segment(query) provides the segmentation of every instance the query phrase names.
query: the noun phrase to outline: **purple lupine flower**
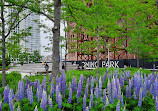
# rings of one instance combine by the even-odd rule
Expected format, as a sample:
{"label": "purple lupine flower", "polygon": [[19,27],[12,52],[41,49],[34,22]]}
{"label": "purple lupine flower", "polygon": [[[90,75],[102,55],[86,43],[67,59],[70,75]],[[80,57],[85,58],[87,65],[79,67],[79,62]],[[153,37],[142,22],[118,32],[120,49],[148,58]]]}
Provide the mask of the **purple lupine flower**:
{"label": "purple lupine flower", "polygon": [[72,90],[71,83],[72,82],[69,82],[69,86],[68,89],[69,91],[71,87]]}
{"label": "purple lupine flower", "polygon": [[58,87],[61,94],[62,88],[62,74],[59,78],[59,82],[60,80]]}
{"label": "purple lupine flower", "polygon": [[120,99],[122,106],[123,108],[124,106],[123,96],[123,92]]}
{"label": "purple lupine flower", "polygon": [[114,103],[114,99],[118,96],[117,95],[116,82],[114,76],[113,77],[113,78],[111,82],[112,86],[112,94],[111,99],[112,101],[110,102]]}
{"label": "purple lupine flower", "polygon": [[21,81],[20,94],[21,96],[19,97],[23,99],[24,97],[24,81],[22,79]]}
{"label": "purple lupine flower", "polygon": [[53,74],[49,75],[49,79],[48,82],[51,82],[52,80],[52,75]]}
{"label": "purple lupine flower", "polygon": [[128,97],[131,98],[131,87],[129,85],[128,90]]}
{"label": "purple lupine flower", "polygon": [[93,108],[93,90],[91,90],[90,99],[91,105]]}
{"label": "purple lupine flower", "polygon": [[20,108],[19,104],[17,110],[17,111],[21,111]]}
{"label": "purple lupine flower", "polygon": [[130,97],[129,96],[129,92],[128,85],[126,85],[126,98]]}
{"label": "purple lupine flower", "polygon": [[86,111],[89,111],[89,107],[86,107]]}
{"label": "purple lupine flower", "polygon": [[95,98],[98,99],[98,85],[96,83],[95,94]]}
{"label": "purple lupine flower", "polygon": [[35,79],[35,83],[34,88],[35,89],[39,88],[39,85],[40,83],[38,79]]}
{"label": "purple lupine flower", "polygon": [[143,95],[142,95],[144,99],[146,96],[147,88],[146,90],[147,86],[146,82],[144,82],[143,87]]}
{"label": "purple lupine flower", "polygon": [[151,83],[150,89],[150,93],[153,94],[154,93],[153,90],[153,85]]}
{"label": "purple lupine flower", "polygon": [[62,97],[59,91],[58,100],[58,108],[62,108]]}
{"label": "purple lupine flower", "polygon": [[89,81],[90,81],[88,77],[86,83],[86,85],[87,83],[89,88]]}
{"label": "purple lupine flower", "polygon": [[83,111],[86,111],[86,95],[84,95],[83,100]]}
{"label": "purple lupine flower", "polygon": [[77,97],[78,99],[81,95],[82,89],[82,84],[81,80],[79,80],[77,92]]}
{"label": "purple lupine flower", "polygon": [[121,88],[125,87],[124,86],[124,78],[123,80],[122,76],[120,76],[120,80],[119,81],[121,85]]}
{"label": "purple lupine flower", "polygon": [[95,102],[95,106],[99,105],[98,104],[96,100]]}
{"label": "purple lupine flower", "polygon": [[92,78],[92,75],[90,75],[90,82]]}
{"label": "purple lupine flower", "polygon": [[34,110],[34,111],[38,111],[37,104]]}
{"label": "purple lupine flower", "polygon": [[120,111],[120,102],[119,100],[116,107],[116,111]]}
{"label": "purple lupine flower", "polygon": [[53,106],[52,98],[49,96],[48,99],[48,103],[50,108],[54,107]]}
{"label": "purple lupine flower", "polygon": [[76,78],[74,77],[73,76],[72,83],[72,92],[75,92],[77,88]]}
{"label": "purple lupine flower", "polygon": [[138,95],[141,87],[140,88],[141,82],[140,84],[141,80],[140,81],[141,78],[139,74],[137,77],[137,88],[136,95]]}
{"label": "purple lupine flower", "polygon": [[42,107],[44,111],[47,111],[47,94],[45,90],[43,89],[42,99],[40,105],[41,109]]}
{"label": "purple lupine flower", "polygon": [[8,97],[10,110],[13,111],[14,111],[13,100],[13,94],[11,89],[10,89]]}
{"label": "purple lupine flower", "polygon": [[33,94],[32,87],[28,85],[27,94],[28,99],[30,100],[30,104],[34,103],[33,102]]}
{"label": "purple lupine flower", "polygon": [[50,97],[52,97],[53,99],[54,95],[54,86],[53,82],[51,82],[50,89]]}
{"label": "purple lupine flower", "polygon": [[30,82],[29,85],[30,87],[36,84],[35,82]]}
{"label": "purple lupine flower", "polygon": [[156,111],[158,111],[158,96],[156,96],[155,105],[155,107]]}
{"label": "purple lupine flower", "polygon": [[56,79],[56,86],[59,85],[59,79],[57,74]]}
{"label": "purple lupine flower", "polygon": [[58,103],[58,99],[59,91],[58,84],[56,87],[56,103]]}
{"label": "purple lupine flower", "polygon": [[37,87],[37,93],[36,91],[37,95],[36,93],[37,97],[38,103],[41,99],[42,97],[42,93],[43,89],[42,91],[42,85],[40,85],[39,90]]}
{"label": "purple lupine flower", "polygon": [[103,94],[103,102],[105,105],[106,101],[106,89],[104,89]]}
{"label": "purple lupine flower", "polygon": [[63,72],[62,77],[62,93],[65,94],[66,86],[66,76]]}
{"label": "purple lupine flower", "polygon": [[72,89],[70,88],[69,92],[68,103],[71,103],[72,99]]}
{"label": "purple lupine flower", "polygon": [[103,82],[104,83],[107,76],[108,70],[107,68],[106,73],[104,71]]}
{"label": "purple lupine flower", "polygon": [[157,95],[158,98],[158,82],[157,77],[156,77],[154,85],[154,92],[155,90],[154,94],[155,100]]}
{"label": "purple lupine flower", "polygon": [[143,75],[141,75],[140,78],[140,87],[143,87]]}
{"label": "purple lupine flower", "polygon": [[46,82],[44,82],[43,81],[42,86],[45,91],[47,91],[47,86]]}
{"label": "purple lupine flower", "polygon": [[83,80],[83,74],[80,75],[81,86],[81,90],[82,92]]}
{"label": "purple lupine flower", "polygon": [[141,107],[142,103],[142,88],[140,88],[139,97],[138,106]]}
{"label": "purple lupine flower", "polygon": [[108,78],[107,90],[107,94],[109,95],[107,95],[109,99],[110,103],[111,101],[111,84],[109,79]]}
{"label": "purple lupine flower", "polygon": [[89,90],[93,90],[94,86],[94,75],[91,80],[91,89]]}
{"label": "purple lupine flower", "polygon": [[24,97],[24,84],[23,80],[22,80],[18,82],[18,98],[20,102]]}
{"label": "purple lupine flower", "polygon": [[126,108],[124,106],[123,111],[126,111]]}
{"label": "purple lupine flower", "polygon": [[26,82],[25,85],[25,91],[27,89],[29,82],[29,78],[27,77],[25,77]]}
{"label": "purple lupine flower", "polygon": [[117,98],[121,101],[121,86],[119,85]]}
{"label": "purple lupine flower", "polygon": [[27,99],[27,91],[29,83],[29,79],[26,77],[25,76],[26,81],[25,86],[25,96]]}
{"label": "purple lupine flower", "polygon": [[96,74],[96,79],[95,80],[97,84],[98,81],[98,76]]}
{"label": "purple lupine flower", "polygon": [[104,105],[109,106],[109,100],[107,96],[106,97],[106,104]]}
{"label": "purple lupine flower", "polygon": [[134,92],[133,96],[136,101],[137,98],[136,93]]}
{"label": "purple lupine flower", "polygon": [[19,95],[18,97],[18,92],[16,90],[14,97],[14,98],[18,99]]}
{"label": "purple lupine flower", "polygon": [[119,80],[119,78],[114,79],[116,80],[116,84],[117,94],[118,96],[118,91],[120,90],[118,90],[120,85]]}
{"label": "purple lupine flower", "polygon": [[1,100],[0,103],[0,111],[2,111],[3,102]]}
{"label": "purple lupine flower", "polygon": [[85,89],[85,94],[87,98],[88,96],[88,84],[87,82]]}
{"label": "purple lupine flower", "polygon": [[21,102],[20,93],[20,89],[21,83],[19,79],[18,84],[18,91],[17,89],[18,94],[18,98],[16,99],[19,99]]}
{"label": "purple lupine flower", "polygon": [[89,103],[89,108],[90,110],[92,106],[91,105],[91,100]]}
{"label": "purple lupine flower", "polygon": [[7,85],[4,90],[3,95],[4,93],[4,99],[5,103],[9,103],[8,95],[9,93],[9,85]]}
{"label": "purple lupine flower", "polygon": [[102,94],[102,92],[101,94],[102,90],[102,83],[101,76],[99,80],[99,85],[98,94],[101,98]]}

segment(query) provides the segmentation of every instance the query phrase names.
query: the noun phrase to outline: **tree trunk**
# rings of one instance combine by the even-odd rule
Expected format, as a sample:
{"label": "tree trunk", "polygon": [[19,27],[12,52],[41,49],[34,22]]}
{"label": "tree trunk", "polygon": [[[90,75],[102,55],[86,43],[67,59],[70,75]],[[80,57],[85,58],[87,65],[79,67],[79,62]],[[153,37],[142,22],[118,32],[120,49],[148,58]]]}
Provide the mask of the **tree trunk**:
{"label": "tree trunk", "polygon": [[157,7],[157,28],[158,26],[158,0],[156,1]]}
{"label": "tree trunk", "polygon": [[97,27],[97,77],[99,73],[99,51],[100,53],[99,48],[99,27]]}
{"label": "tree trunk", "polygon": [[52,29],[53,35],[53,39],[52,54],[52,74],[55,78],[59,73],[59,47],[60,33],[60,16],[61,4],[61,0],[54,0],[54,27]]}
{"label": "tree trunk", "polygon": [[1,5],[2,3],[1,8],[1,14],[2,28],[2,87],[5,87],[6,85],[6,80],[5,67],[6,67],[5,60],[5,27],[4,14],[4,2],[5,1],[1,0]]}
{"label": "tree trunk", "polygon": [[[107,58],[106,59],[107,52],[106,48],[107,49],[108,38],[106,36],[105,38],[105,55],[104,53],[105,57],[105,64],[106,64]],[[106,69],[106,65],[105,66]]]}
{"label": "tree trunk", "polygon": [[[65,45],[65,49],[66,47],[65,52],[65,73],[67,70],[67,62],[66,64],[67,56],[67,38],[66,31],[65,29],[65,43],[66,41]],[[64,27],[66,30],[65,22],[65,19],[64,22]]]}
{"label": "tree trunk", "polygon": [[139,22],[138,24],[138,36],[137,40],[138,44],[137,55],[137,68],[139,68]]}

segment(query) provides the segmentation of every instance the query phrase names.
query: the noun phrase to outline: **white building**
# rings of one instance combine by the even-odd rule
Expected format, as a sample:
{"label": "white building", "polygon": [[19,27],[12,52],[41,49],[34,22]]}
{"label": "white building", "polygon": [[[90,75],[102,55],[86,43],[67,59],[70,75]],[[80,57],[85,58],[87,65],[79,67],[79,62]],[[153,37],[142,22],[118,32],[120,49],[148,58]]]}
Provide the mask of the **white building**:
{"label": "white building", "polygon": [[[40,15],[34,14],[36,13],[31,13],[30,15],[20,23],[19,28],[20,30],[25,29],[26,29],[30,26],[32,27],[31,32],[31,36],[27,37],[25,37],[25,41],[20,41],[20,44],[23,45],[24,49],[23,48],[23,52],[26,47],[27,51],[27,52],[32,53],[34,52],[32,51],[38,50],[41,54],[41,48],[40,35],[40,31],[39,24],[34,21],[36,21],[40,22]],[[28,14],[30,13],[28,10],[25,10],[23,13],[27,15]]]}

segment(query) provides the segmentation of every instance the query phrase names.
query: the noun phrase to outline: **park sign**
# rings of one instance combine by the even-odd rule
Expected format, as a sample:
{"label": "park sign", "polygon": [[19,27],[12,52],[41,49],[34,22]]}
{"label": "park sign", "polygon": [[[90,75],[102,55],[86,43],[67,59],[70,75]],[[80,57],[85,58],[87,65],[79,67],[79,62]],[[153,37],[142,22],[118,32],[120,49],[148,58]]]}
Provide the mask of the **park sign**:
{"label": "park sign", "polygon": [[[129,67],[137,67],[137,59],[114,59],[116,60],[111,60],[110,59],[109,64],[108,66],[108,61],[105,62],[104,60],[100,60],[99,63],[99,67],[109,67],[118,68],[122,68],[126,66]],[[95,60],[88,60],[86,61],[66,61],[68,62],[72,62],[72,64],[75,63],[80,65],[78,66],[82,66],[83,64],[84,68],[96,68],[97,66],[97,61]],[[142,68],[148,69],[152,69],[154,64],[155,64],[156,68],[158,68],[158,61],[153,62],[155,61],[150,62],[146,60],[145,61],[142,59],[140,59],[139,62],[139,66]]]}
{"label": "park sign", "polygon": [[[107,60],[106,62],[104,61],[100,61],[99,66],[102,67],[108,67],[119,68],[119,61],[109,61],[109,64]],[[85,69],[86,68],[96,68],[97,66],[97,61],[83,61],[82,63]]]}

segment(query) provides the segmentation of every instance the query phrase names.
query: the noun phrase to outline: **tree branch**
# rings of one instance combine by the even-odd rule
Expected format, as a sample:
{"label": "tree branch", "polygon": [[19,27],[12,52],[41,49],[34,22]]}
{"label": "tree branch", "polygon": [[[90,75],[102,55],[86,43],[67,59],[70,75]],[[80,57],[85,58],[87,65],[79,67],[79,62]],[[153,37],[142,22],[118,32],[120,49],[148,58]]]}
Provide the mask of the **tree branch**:
{"label": "tree branch", "polygon": [[30,9],[28,6],[22,5],[10,4],[12,5],[8,4],[10,5],[3,5],[6,6],[18,6],[24,8],[29,9],[34,12],[35,11],[40,14],[44,15],[45,16],[50,20],[54,22],[54,18],[53,20],[52,17],[41,11],[37,11],[36,9]]}
{"label": "tree branch", "polygon": [[[18,21],[18,23],[14,26],[14,23],[13,26],[12,25],[7,34],[5,37],[5,38],[7,38],[11,31],[11,30],[15,29],[19,25],[20,22],[27,18],[30,15],[31,15],[31,13],[33,13],[33,12],[31,12],[25,16],[23,19],[21,19],[20,21]],[[13,26],[14,26],[14,27]]]}
{"label": "tree branch", "polygon": [[[17,14],[14,20],[9,29],[8,34],[4,37],[6,38],[10,33],[12,29],[12,28],[16,22],[18,18],[20,11],[19,11],[15,14]],[[11,19],[12,19],[12,18],[11,17]]]}
{"label": "tree branch", "polygon": [[23,5],[19,5],[24,8],[29,9],[34,12],[35,11],[40,14],[44,15],[45,16],[50,20],[54,22],[54,19],[51,18],[53,17],[51,17],[45,13],[41,11],[37,11],[36,9],[31,9],[28,7]]}

